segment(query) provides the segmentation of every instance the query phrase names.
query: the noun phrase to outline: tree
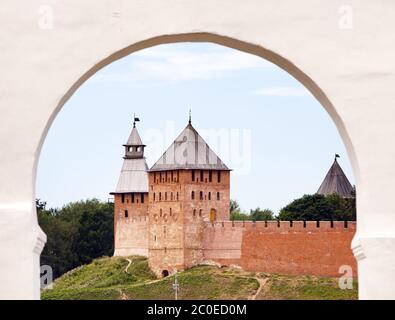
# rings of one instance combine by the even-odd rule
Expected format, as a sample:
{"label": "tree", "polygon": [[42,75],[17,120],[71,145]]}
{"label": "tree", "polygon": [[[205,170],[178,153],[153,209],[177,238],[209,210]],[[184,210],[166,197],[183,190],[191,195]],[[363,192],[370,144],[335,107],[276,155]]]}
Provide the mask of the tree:
{"label": "tree", "polygon": [[47,236],[47,243],[41,255],[41,264],[45,264],[51,266],[56,277],[82,264],[87,263],[98,257],[113,254],[113,203],[100,202],[97,198],[84,201],[73,202],[59,209],[46,209],[46,203],[37,198],[36,203],[39,224]]}
{"label": "tree", "polygon": [[241,209],[237,201],[235,200],[230,200],[230,220],[233,221],[240,221],[251,220],[251,218],[248,214],[241,212]]}
{"label": "tree", "polygon": [[356,219],[355,197],[348,198],[344,198],[336,194],[329,195],[327,196],[319,194],[314,194],[312,195],[305,195],[302,197],[293,201],[281,210],[278,217],[281,220],[349,220],[351,221]]}
{"label": "tree", "polygon": [[257,221],[274,220],[274,212],[269,209],[263,209],[263,210],[258,207],[256,209],[250,210],[250,216],[252,221]]}

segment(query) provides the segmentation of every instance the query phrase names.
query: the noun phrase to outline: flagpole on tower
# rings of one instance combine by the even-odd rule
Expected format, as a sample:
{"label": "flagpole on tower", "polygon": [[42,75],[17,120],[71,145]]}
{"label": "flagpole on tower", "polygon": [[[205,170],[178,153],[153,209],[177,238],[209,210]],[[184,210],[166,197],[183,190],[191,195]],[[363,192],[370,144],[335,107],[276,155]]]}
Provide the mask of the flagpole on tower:
{"label": "flagpole on tower", "polygon": [[135,112],[134,115],[133,119],[134,119],[133,123],[133,127],[136,127],[136,122],[139,122],[141,120],[139,118],[135,116]]}

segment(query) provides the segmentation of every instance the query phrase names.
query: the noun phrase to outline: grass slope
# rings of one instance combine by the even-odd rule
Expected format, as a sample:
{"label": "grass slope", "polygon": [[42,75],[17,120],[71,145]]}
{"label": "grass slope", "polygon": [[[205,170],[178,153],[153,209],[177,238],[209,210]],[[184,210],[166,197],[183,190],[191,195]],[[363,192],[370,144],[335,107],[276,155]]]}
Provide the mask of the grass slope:
{"label": "grass slope", "polygon": [[[180,286],[179,299],[200,299],[205,300],[228,299],[252,299],[260,286],[257,279],[267,279],[266,283],[255,299],[357,299],[356,284],[353,290],[342,290],[338,288],[336,279],[330,278],[284,276],[247,272],[241,270],[208,266],[198,266],[177,274]],[[42,299],[84,299],[93,300],[132,299],[174,299],[174,293],[172,287],[174,276],[158,280],[148,267],[147,259],[143,257],[134,256],[129,258],[132,262],[127,271],[124,270],[128,265],[128,260],[118,257],[96,259],[90,264],[75,269],[67,273],[55,281],[53,290],[42,291]]]}

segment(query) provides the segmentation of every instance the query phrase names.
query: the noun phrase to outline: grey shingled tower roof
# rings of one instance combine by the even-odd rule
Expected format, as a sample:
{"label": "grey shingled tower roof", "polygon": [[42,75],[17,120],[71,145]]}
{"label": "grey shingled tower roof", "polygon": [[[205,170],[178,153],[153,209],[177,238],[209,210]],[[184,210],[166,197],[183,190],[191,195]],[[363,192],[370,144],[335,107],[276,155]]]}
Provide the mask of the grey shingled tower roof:
{"label": "grey shingled tower roof", "polygon": [[145,144],[143,144],[136,127],[134,126],[127,142],[125,145],[132,146],[142,146]]}
{"label": "grey shingled tower roof", "polygon": [[354,189],[341,168],[337,161],[336,156],[335,159],[325,178],[317,192],[319,194],[327,195],[332,194],[337,194],[344,197],[348,197],[352,196],[352,193]]}
{"label": "grey shingled tower roof", "polygon": [[175,140],[161,157],[152,167],[149,171],[159,171],[183,169],[197,169],[230,170],[211,149],[204,140],[194,128],[190,121],[187,126]]}
{"label": "grey shingled tower roof", "polygon": [[121,193],[144,193],[148,192],[148,167],[144,155],[144,145],[134,124],[132,131],[126,144],[125,145],[125,155],[123,164],[116,189],[112,194]]}

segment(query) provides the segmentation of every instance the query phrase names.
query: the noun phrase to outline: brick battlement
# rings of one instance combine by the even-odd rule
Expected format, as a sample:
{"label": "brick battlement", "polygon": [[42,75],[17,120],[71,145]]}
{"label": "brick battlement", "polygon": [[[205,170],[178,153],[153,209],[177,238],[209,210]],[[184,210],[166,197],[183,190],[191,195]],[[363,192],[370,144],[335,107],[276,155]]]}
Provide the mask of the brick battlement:
{"label": "brick battlement", "polygon": [[249,221],[218,221],[213,223],[205,221],[205,228],[203,239],[204,260],[214,261],[223,265],[237,264],[246,270],[285,274],[297,274],[331,276],[338,276],[339,267],[343,265],[350,265],[356,277],[356,262],[351,250],[351,242],[356,230],[356,221],[292,221],[259,221],[255,222]]}
{"label": "brick battlement", "polygon": [[225,229],[240,228],[253,229],[271,232],[294,231],[313,231],[317,232],[322,231],[328,231],[333,230],[337,231],[342,230],[348,231],[355,232],[356,228],[356,221],[255,221],[257,222],[249,221],[217,221],[215,222],[205,222],[206,228],[210,229],[227,228]]}

